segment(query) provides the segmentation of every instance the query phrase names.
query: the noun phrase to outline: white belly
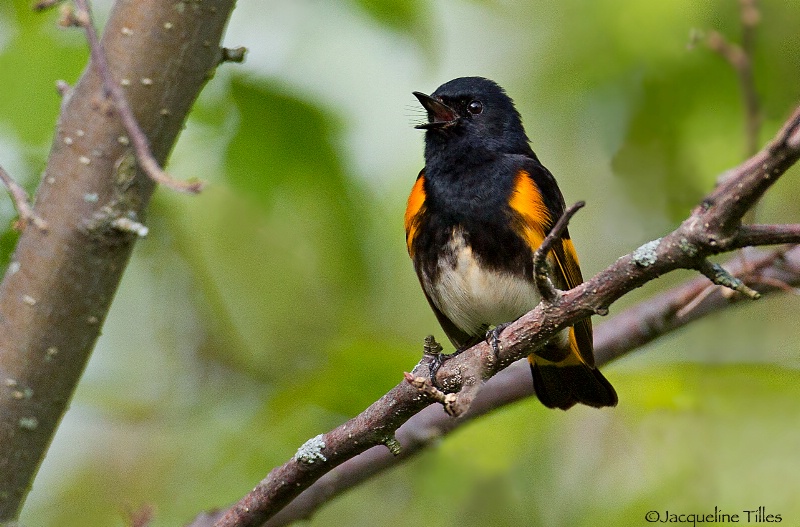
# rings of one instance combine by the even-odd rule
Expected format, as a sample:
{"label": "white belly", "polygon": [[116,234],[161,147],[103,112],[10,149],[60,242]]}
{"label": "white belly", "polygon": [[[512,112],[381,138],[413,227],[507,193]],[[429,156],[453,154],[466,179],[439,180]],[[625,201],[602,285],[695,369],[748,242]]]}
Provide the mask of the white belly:
{"label": "white belly", "polygon": [[460,329],[468,334],[475,335],[485,331],[491,326],[513,321],[535,307],[539,301],[539,295],[534,283],[508,273],[483,269],[479,265],[471,250],[465,243],[461,233],[455,229],[448,248],[455,257],[454,261],[440,260],[437,279],[432,285],[433,290],[429,292],[435,306]]}

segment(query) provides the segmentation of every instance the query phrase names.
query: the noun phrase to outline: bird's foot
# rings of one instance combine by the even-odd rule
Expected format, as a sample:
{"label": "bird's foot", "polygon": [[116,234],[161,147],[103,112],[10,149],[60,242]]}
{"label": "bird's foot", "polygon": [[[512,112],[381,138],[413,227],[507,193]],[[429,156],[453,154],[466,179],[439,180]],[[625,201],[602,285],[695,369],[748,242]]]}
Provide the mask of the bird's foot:
{"label": "bird's foot", "polygon": [[491,346],[496,358],[499,358],[501,347],[499,341],[499,337],[503,330],[511,324],[510,322],[506,323],[500,324],[487,332],[485,338],[487,342]]}
{"label": "bird's foot", "polygon": [[436,379],[438,371],[446,361],[460,354],[467,349],[469,346],[456,349],[455,353],[449,354],[442,353],[442,347],[432,335],[425,338],[424,350],[424,354],[430,358],[429,364],[430,378],[431,384],[435,387],[439,388]]}

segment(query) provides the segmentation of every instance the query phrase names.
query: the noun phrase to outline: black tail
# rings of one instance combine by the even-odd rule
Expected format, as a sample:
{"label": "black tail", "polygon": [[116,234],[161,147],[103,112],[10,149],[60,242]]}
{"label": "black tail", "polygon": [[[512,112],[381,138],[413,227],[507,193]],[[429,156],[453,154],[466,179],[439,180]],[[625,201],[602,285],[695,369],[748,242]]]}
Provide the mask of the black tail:
{"label": "black tail", "polygon": [[585,364],[569,365],[541,364],[531,361],[534,389],[539,399],[546,407],[567,410],[577,403],[595,407],[616,406],[618,399],[617,395],[613,387],[600,371]]}

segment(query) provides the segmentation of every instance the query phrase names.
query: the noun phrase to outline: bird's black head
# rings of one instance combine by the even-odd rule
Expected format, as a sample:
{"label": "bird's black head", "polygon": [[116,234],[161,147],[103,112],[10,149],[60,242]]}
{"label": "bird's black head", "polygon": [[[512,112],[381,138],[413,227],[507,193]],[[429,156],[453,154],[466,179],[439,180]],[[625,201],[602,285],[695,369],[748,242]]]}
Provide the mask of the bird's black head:
{"label": "bird's black head", "polygon": [[503,88],[493,81],[480,77],[462,77],[450,81],[442,85],[429,95],[418,92],[413,92],[428,113],[428,122],[415,127],[426,130],[426,151],[437,146],[453,145],[486,149],[492,152],[527,154],[531,153],[521,119],[512,101]]}

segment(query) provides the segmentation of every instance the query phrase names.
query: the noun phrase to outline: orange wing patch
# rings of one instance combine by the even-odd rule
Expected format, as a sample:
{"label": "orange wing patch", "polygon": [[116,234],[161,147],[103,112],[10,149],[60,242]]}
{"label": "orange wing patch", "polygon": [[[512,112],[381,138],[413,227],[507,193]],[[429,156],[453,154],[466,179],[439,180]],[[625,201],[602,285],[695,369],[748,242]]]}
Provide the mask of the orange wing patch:
{"label": "orange wing patch", "polygon": [[581,284],[583,281],[579,265],[577,254],[571,239],[561,239],[562,251],[555,250],[555,259],[558,265],[558,269],[563,277],[568,289],[571,289]]}
{"label": "orange wing patch", "polygon": [[424,187],[424,172],[421,171],[413,187],[409,196],[406,210],[404,220],[408,252],[413,258],[413,252],[412,245],[419,223],[420,218],[424,210],[426,197]]}
{"label": "orange wing patch", "polygon": [[522,235],[527,241],[533,252],[541,245],[545,237],[545,226],[551,222],[550,212],[543,202],[542,196],[528,172],[521,170],[517,176],[509,203],[510,207],[521,217]]}
{"label": "orange wing patch", "polygon": [[[554,270],[558,282],[563,281],[567,289],[571,289],[583,283],[582,275],[578,263],[577,254],[571,239],[562,239],[560,245],[554,245],[553,255],[557,265]],[[570,328],[570,345],[572,349],[582,361],[591,367],[594,367],[593,346],[593,338],[591,320],[587,318],[580,321]]]}
{"label": "orange wing patch", "polygon": [[[549,210],[544,203],[542,196],[533,180],[526,171],[519,171],[509,203],[520,219],[521,235],[526,239],[532,251],[536,250],[544,240],[546,229],[558,218],[552,218]],[[583,282],[574,245],[569,238],[561,238],[560,243],[556,242],[549,256],[553,266],[554,277],[557,287],[574,288]],[[566,359],[565,365],[581,362],[594,367],[591,320],[585,319],[569,329],[569,346],[572,352]],[[539,357],[533,357],[538,362]]]}
{"label": "orange wing patch", "polygon": [[[582,345],[578,342],[578,338],[575,326],[569,328],[569,344],[571,352],[566,361],[565,364],[569,364],[580,363],[594,365],[593,354],[591,356],[591,360],[587,361],[585,357],[584,349],[582,349]],[[589,348],[588,352],[592,353],[592,348]]]}

